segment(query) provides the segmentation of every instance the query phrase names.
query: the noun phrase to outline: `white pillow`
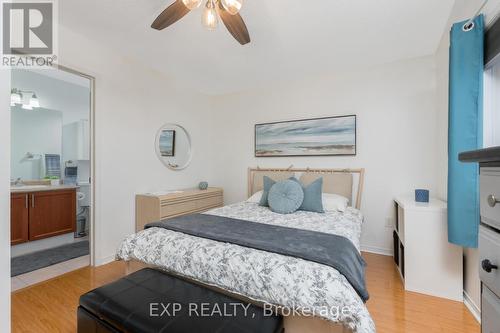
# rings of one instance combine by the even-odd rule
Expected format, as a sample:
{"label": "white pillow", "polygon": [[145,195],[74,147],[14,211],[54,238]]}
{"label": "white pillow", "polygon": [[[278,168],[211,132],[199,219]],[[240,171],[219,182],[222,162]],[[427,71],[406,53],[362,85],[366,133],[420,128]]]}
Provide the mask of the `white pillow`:
{"label": "white pillow", "polygon": [[346,209],[348,205],[349,199],[346,198],[340,195],[328,193],[322,193],[322,200],[323,208],[325,212],[332,211],[337,211],[344,212]]}
{"label": "white pillow", "polygon": [[254,194],[248,199],[247,198],[246,202],[253,203],[260,203],[261,198],[263,193],[263,191],[259,191]]}

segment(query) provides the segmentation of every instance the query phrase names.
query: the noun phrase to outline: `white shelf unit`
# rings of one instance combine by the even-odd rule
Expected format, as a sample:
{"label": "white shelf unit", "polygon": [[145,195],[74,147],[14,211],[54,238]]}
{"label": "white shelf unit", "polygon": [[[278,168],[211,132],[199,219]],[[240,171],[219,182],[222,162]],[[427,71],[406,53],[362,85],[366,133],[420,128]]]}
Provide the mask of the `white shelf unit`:
{"label": "white shelf unit", "polygon": [[406,290],[459,301],[463,301],[463,253],[462,248],[448,242],[447,223],[447,207],[446,202],[436,199],[430,199],[430,203],[416,203],[413,196],[408,195],[395,198],[395,209],[396,221],[393,234],[394,242],[394,259],[405,289]]}

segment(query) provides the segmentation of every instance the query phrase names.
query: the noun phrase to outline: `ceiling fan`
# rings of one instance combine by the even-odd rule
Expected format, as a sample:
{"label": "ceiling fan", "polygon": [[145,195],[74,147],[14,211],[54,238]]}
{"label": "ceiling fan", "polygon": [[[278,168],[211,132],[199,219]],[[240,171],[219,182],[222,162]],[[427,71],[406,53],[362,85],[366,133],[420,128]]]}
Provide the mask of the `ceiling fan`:
{"label": "ceiling fan", "polygon": [[[215,30],[218,25],[218,16],[220,18],[233,37],[242,45],[249,43],[250,39],[249,33],[244,21],[239,14],[239,12],[242,6],[243,0],[206,0],[205,7],[202,16],[202,23],[208,30]],[[151,26],[154,29],[161,30],[171,25],[179,20],[192,10],[198,8],[204,0],[177,0],[164,10],[155,20]]]}

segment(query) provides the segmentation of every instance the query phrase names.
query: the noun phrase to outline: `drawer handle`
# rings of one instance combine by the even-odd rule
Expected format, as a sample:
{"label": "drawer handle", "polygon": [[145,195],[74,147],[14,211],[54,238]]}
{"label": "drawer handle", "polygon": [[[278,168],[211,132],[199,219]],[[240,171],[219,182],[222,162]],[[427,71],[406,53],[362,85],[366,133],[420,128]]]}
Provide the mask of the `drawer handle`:
{"label": "drawer handle", "polygon": [[488,259],[486,259],[482,261],[481,265],[483,270],[487,272],[488,273],[492,273],[490,272],[494,269],[498,269],[498,266],[491,263],[492,262]]}
{"label": "drawer handle", "polygon": [[499,200],[492,194],[490,194],[487,199],[488,203],[489,206],[491,207],[495,207],[496,205],[496,204],[500,202],[500,200]]}

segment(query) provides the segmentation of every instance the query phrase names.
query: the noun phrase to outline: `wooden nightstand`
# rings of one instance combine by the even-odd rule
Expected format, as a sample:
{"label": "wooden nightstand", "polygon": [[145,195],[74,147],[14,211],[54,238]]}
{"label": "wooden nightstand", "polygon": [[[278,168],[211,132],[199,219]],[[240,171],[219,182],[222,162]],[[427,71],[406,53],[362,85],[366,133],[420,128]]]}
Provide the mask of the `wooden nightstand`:
{"label": "wooden nightstand", "polygon": [[144,194],[136,195],[136,231],[143,230],[146,224],[178,216],[203,212],[214,208],[223,206],[223,188],[210,187],[206,190],[193,189],[183,190],[176,193],[171,193],[163,195],[154,195]]}

